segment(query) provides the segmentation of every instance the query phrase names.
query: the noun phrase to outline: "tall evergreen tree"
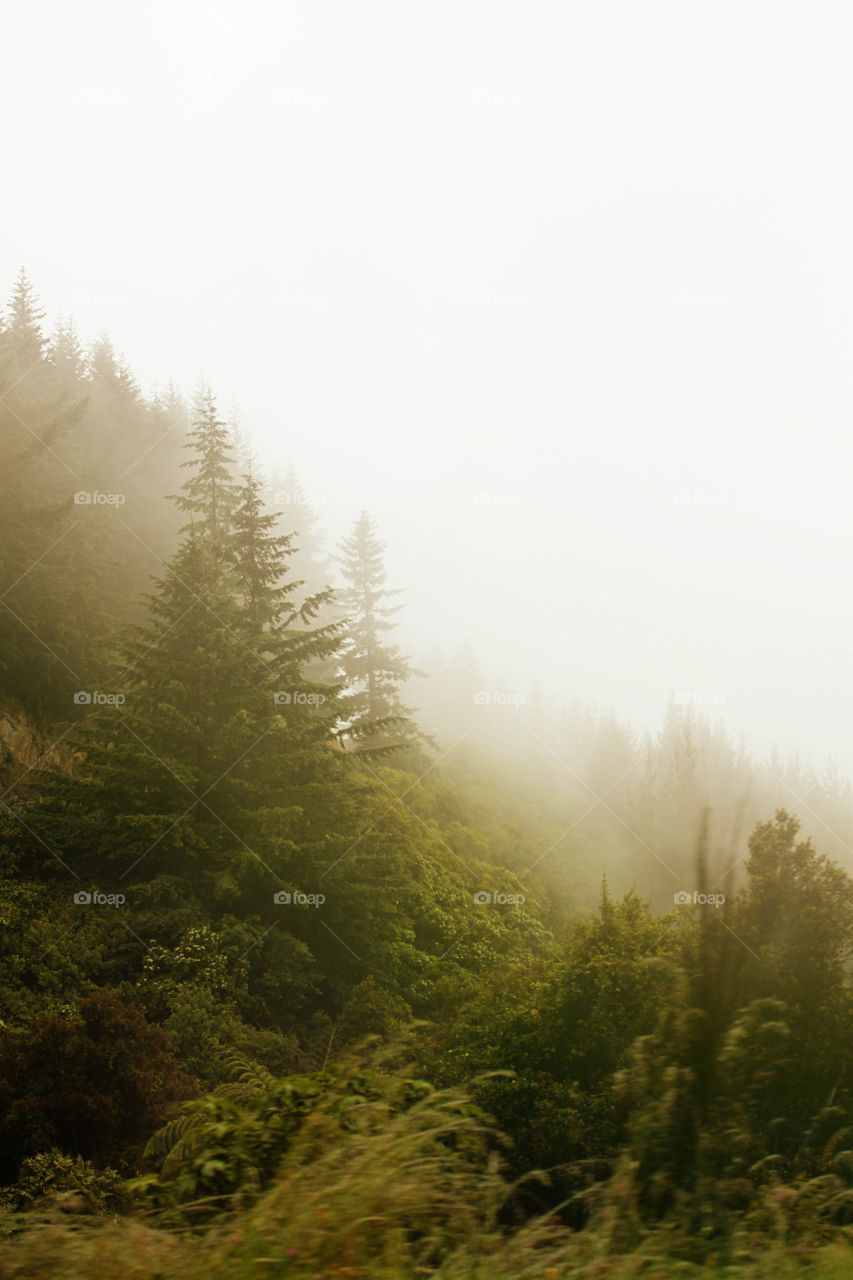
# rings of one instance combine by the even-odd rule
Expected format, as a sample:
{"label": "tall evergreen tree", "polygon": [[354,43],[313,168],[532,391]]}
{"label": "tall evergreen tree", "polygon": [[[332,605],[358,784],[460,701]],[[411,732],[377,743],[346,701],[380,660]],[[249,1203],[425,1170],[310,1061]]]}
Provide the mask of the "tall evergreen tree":
{"label": "tall evergreen tree", "polygon": [[230,452],[230,435],[228,427],[218,415],[215,400],[209,388],[197,397],[194,416],[188,438],[188,447],[194,451],[194,456],[182,465],[194,472],[175,499],[180,510],[190,516],[190,527],[197,524],[210,535],[223,541],[227,539],[237,502],[238,485],[234,475],[234,462]]}
{"label": "tall evergreen tree", "polygon": [[60,317],[49,345],[49,356],[56,366],[65,374],[76,379],[82,377],[85,367],[84,353],[73,320]]}
{"label": "tall evergreen tree", "polygon": [[342,667],[351,690],[344,699],[347,709],[346,734],[356,743],[370,739],[370,749],[387,749],[416,742],[422,738],[410,718],[411,709],[403,705],[400,698],[400,686],[415,673],[408,659],[386,637],[395,625],[393,619],[403,606],[389,603],[401,590],[387,588],[383,557],[385,548],[368,513],[363,510],[350,535],[342,540],[338,559],[345,585],[337,594],[348,616],[346,642],[342,657]]}
{"label": "tall evergreen tree", "polygon": [[79,424],[86,403],[78,398],[75,382],[43,356],[45,345],[41,324],[43,310],[24,271],[20,272],[8,307],[9,323],[0,330],[0,688],[35,710],[62,714],[90,666],[93,639],[91,578],[99,560],[86,556],[80,568],[80,547],[71,495],[82,486],[79,465]]}
{"label": "tall evergreen tree", "polygon": [[275,914],[274,891],[317,888],[322,873],[346,852],[360,819],[347,812],[353,802],[342,776],[349,766],[346,754],[335,749],[335,730],[341,718],[337,687],[313,683],[305,673],[311,662],[331,655],[339,644],[338,627],[310,627],[312,601],[296,604],[297,583],[288,581],[288,542],[269,532],[275,519],[261,507],[257,483],[250,477],[241,490],[233,481],[212,397],[191,435],[195,453],[179,501],[192,519],[149,600],[148,620],[132,629],[120,649],[121,668],[110,686],[126,701],[91,713],[79,735],[82,766],[75,777],[40,776],[37,812],[28,813],[20,847],[39,874],[64,875],[49,850],[62,849],[62,861],[77,875],[125,892],[136,908],[135,931],[142,937],[157,923],[177,937],[187,925],[233,913],[250,931],[246,946],[270,924],[282,924],[265,951],[264,984],[274,955],[279,984],[296,983],[310,957],[311,921],[303,913]]}
{"label": "tall evergreen tree", "polygon": [[[274,629],[284,615],[289,624],[298,620],[306,626],[311,625],[321,607],[329,602],[334,594],[331,587],[308,596],[298,608],[293,602],[293,594],[306,585],[304,581],[290,578],[285,581],[282,574],[289,573],[295,552],[294,541],[296,535],[276,533],[281,523],[280,513],[265,510],[263,499],[263,486],[255,474],[249,470],[237,494],[238,502],[234,515],[234,551],[235,565],[245,607],[255,626],[262,632],[267,628]],[[329,635],[338,629],[330,628]]]}
{"label": "tall evergreen tree", "polygon": [[313,503],[305,492],[292,461],[282,472],[277,467],[272,470],[269,487],[272,494],[272,506],[281,512],[279,519],[280,532],[294,534],[294,571],[306,584],[311,593],[325,590],[331,580],[332,573],[317,512]]}
{"label": "tall evergreen tree", "polygon": [[24,268],[22,267],[17,278],[9,305],[8,331],[12,346],[24,366],[29,366],[43,357],[46,345],[42,324],[45,314]]}
{"label": "tall evergreen tree", "polygon": [[274,535],[271,531],[277,517],[264,511],[260,483],[251,471],[245,476],[235,515],[235,561],[245,606],[250,617],[259,630],[271,625],[277,616],[279,603],[286,589],[280,583],[283,556],[289,547],[291,537]]}

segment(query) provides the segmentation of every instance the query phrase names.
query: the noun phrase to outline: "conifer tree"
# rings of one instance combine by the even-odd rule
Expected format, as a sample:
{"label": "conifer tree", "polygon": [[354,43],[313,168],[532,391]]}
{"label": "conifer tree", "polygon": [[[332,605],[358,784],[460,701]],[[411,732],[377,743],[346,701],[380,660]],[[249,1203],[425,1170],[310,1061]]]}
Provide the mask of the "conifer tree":
{"label": "conifer tree", "polygon": [[84,405],[68,393],[76,389],[44,355],[45,345],[41,324],[44,312],[23,269],[8,306],[9,323],[0,330],[0,603],[0,688],[40,712],[64,710],[91,653],[91,631],[82,616],[92,603],[87,573],[73,577],[75,542],[69,535],[73,525],[72,494],[80,486],[71,432],[78,425]]}
{"label": "conifer tree", "polygon": [[[330,602],[334,594],[330,587],[310,595],[297,608],[293,598],[295,592],[306,586],[305,581],[289,578],[285,581],[283,575],[289,574],[295,553],[294,540],[297,535],[276,533],[281,524],[281,513],[265,510],[263,499],[263,486],[251,469],[243,478],[244,482],[237,493],[238,504],[234,514],[234,534],[233,553],[243,601],[248,615],[260,636],[268,629],[270,634],[285,620],[288,626],[297,621],[310,627],[321,608]],[[332,636],[339,628],[330,626],[328,634]]]}
{"label": "conifer tree", "polygon": [[45,312],[35,294],[26,272],[22,266],[17,278],[9,305],[8,333],[13,348],[24,366],[30,365],[43,357],[46,345],[42,324]]}
{"label": "conifer tree", "polygon": [[327,589],[332,576],[331,568],[324,544],[323,534],[319,527],[319,518],[313,503],[305,492],[294,466],[291,462],[283,472],[274,467],[270,481],[273,506],[281,512],[278,523],[281,532],[294,534],[294,571],[305,583],[310,593]]}
{"label": "conifer tree", "polygon": [[107,334],[101,334],[97,341],[91,345],[86,363],[88,376],[95,385],[99,383],[132,401],[138,400],[140,395],[139,387],[126,359],[116,353],[113,343]]}
{"label": "conifer tree", "polygon": [[110,706],[91,718],[82,739],[87,767],[81,779],[47,781],[42,815],[47,827],[33,854],[44,864],[46,848],[61,843],[76,874],[117,876],[143,900],[166,897],[205,912],[270,910],[273,891],[290,882],[298,887],[313,866],[328,864],[328,832],[341,801],[335,785],[346,757],[334,748],[334,733],[340,717],[337,688],[308,681],[305,666],[338,647],[338,627],[311,628],[312,601],[296,603],[297,583],[288,581],[288,541],[270,533],[276,517],[263,511],[257,482],[249,477],[241,490],[232,478],[226,441],[210,395],[190,434],[190,473],[177,502],[191,518],[176,552],[148,599],[148,619],[131,630],[120,648],[120,666],[112,687],[126,700],[119,710]]}
{"label": "conifer tree", "polygon": [[351,690],[344,699],[347,710],[346,733],[356,743],[370,739],[371,750],[388,749],[423,739],[410,719],[411,709],[402,705],[399,687],[415,673],[408,659],[386,637],[394,627],[393,619],[403,606],[388,603],[401,590],[387,588],[383,557],[385,548],[368,513],[363,511],[349,536],[342,540],[339,562],[346,586],[337,594],[347,614],[347,637],[342,657],[342,667]]}
{"label": "conifer tree", "polygon": [[73,320],[60,317],[49,345],[49,355],[54,364],[66,375],[76,379],[82,377],[85,367],[84,353]]}
{"label": "conifer tree", "polygon": [[237,469],[241,475],[256,469],[256,460],[251,441],[243,426],[239,405],[235,399],[229,413],[227,423],[229,435],[229,452],[235,460]]}
{"label": "conifer tree", "polygon": [[272,624],[277,614],[277,606],[285,590],[280,584],[282,556],[289,547],[291,537],[274,535],[270,532],[277,518],[263,510],[260,483],[251,471],[245,476],[235,514],[235,563],[246,610],[254,625],[260,630]]}
{"label": "conifer tree", "polygon": [[193,473],[175,499],[180,510],[190,515],[190,527],[196,525],[224,544],[230,531],[237,501],[238,486],[234,476],[234,462],[230,452],[229,429],[218,414],[214,397],[209,389],[200,393],[196,400],[194,416],[188,438],[188,447],[194,451],[194,456],[182,465],[186,468],[192,469]]}
{"label": "conifer tree", "polygon": [[113,343],[107,334],[102,333],[97,340],[89,345],[86,363],[86,369],[89,379],[94,382],[100,379],[108,384],[114,384],[117,379],[117,360]]}

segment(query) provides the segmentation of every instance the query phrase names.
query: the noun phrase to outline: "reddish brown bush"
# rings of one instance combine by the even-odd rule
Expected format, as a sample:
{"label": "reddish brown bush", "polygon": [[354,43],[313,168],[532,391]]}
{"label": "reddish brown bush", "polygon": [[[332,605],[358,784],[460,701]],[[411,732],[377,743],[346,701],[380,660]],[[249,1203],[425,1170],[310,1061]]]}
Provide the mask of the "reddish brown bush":
{"label": "reddish brown bush", "polygon": [[136,1169],[145,1139],[163,1120],[169,1103],[192,1093],[189,1083],[168,1051],[168,1038],[160,1028],[148,1024],[140,1007],[124,1003],[114,992],[104,991],[93,993],[81,1004],[77,1018],[42,1013],[26,1031],[0,1033],[0,1179],[12,1181],[23,1158],[52,1147],[127,1171]]}

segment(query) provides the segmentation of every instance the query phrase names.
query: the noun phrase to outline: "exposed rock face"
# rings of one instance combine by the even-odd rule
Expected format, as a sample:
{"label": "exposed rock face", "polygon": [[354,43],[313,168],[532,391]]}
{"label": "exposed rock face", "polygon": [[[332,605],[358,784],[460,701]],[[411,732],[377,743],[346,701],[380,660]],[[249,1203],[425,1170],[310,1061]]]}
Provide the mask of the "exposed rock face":
{"label": "exposed rock face", "polygon": [[52,730],[45,724],[39,724],[28,716],[21,707],[8,703],[0,708],[0,781],[4,790],[12,786],[27,773],[33,770],[40,761],[43,766],[52,767],[62,772],[69,772],[73,762],[73,755],[61,728]]}

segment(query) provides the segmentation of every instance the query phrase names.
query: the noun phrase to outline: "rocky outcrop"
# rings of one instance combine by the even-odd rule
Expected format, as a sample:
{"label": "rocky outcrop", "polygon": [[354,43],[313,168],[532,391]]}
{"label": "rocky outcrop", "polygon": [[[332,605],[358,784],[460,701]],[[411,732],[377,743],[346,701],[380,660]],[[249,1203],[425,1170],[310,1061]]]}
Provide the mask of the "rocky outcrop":
{"label": "rocky outcrop", "polygon": [[0,708],[0,782],[4,791],[26,776],[31,778],[37,766],[54,768],[62,772],[71,772],[74,756],[68,742],[67,729],[53,729],[32,719],[20,706],[5,702]]}

